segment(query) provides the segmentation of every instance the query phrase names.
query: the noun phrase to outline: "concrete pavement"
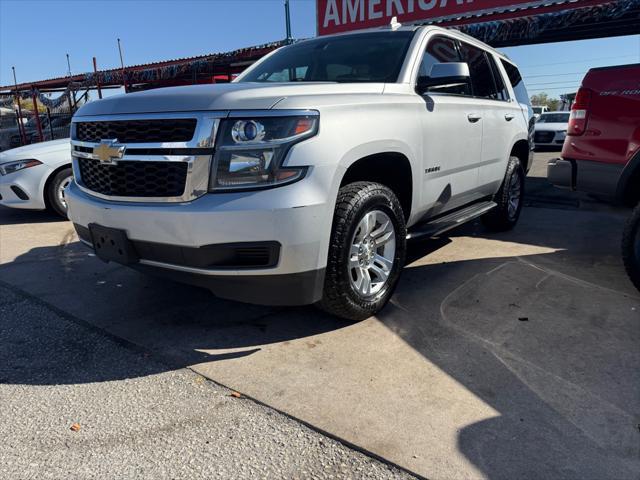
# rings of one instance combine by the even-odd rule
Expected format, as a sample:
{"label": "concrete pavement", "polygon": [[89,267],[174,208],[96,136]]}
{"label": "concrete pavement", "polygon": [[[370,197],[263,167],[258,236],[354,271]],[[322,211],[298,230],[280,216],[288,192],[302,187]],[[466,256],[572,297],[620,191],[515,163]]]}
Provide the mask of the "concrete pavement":
{"label": "concrete pavement", "polygon": [[[491,235],[478,223],[464,227],[445,239],[411,244],[410,260],[392,303],[378,316],[352,325],[327,316],[311,308],[277,309],[238,304],[213,298],[208,292],[141,275],[120,266],[101,263],[79,244],[68,222],[53,222],[45,214],[0,211],[0,279],[105,331],[250,396],[427,478],[640,478],[638,419],[640,415],[640,297],[627,279],[619,257],[619,239],[626,212],[599,205],[587,197],[551,189],[541,177],[529,179],[529,204],[516,231]],[[57,379],[58,383],[74,385],[90,382],[122,381],[146,375],[126,368],[114,373],[96,371],[92,380],[71,370]],[[542,171],[540,155],[533,172]]]}
{"label": "concrete pavement", "polygon": [[[338,478],[409,479],[410,475],[368,457],[246,398],[236,398],[227,390],[184,368],[173,368],[140,349],[86,327],[81,320],[52,309],[42,302],[0,285],[0,459],[0,479],[119,478],[154,479],[164,478],[241,479],[253,478],[324,479]],[[78,431],[70,429],[76,423]]]}

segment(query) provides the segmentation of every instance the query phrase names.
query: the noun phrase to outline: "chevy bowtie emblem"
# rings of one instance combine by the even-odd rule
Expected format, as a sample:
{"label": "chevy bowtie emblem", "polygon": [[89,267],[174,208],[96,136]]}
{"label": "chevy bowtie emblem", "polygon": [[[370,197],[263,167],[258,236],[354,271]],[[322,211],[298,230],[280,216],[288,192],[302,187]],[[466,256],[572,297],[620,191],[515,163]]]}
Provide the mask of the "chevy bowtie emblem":
{"label": "chevy bowtie emblem", "polygon": [[115,164],[118,160],[123,158],[126,148],[124,145],[119,145],[116,138],[112,140],[102,140],[98,146],[93,148],[93,152],[92,154],[93,158],[98,160],[104,164]]}

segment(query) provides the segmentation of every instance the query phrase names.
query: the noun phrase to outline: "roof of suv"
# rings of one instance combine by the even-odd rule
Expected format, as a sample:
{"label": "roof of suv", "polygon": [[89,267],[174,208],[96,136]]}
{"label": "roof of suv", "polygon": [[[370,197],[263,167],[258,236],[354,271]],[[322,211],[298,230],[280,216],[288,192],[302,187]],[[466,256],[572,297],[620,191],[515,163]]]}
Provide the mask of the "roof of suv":
{"label": "roof of suv", "polygon": [[343,36],[376,32],[387,31],[391,33],[397,31],[408,31],[429,30],[438,31],[444,34],[452,34],[459,38],[481,47],[511,62],[511,61],[507,55],[471,36],[455,29],[450,29],[432,25],[402,25],[393,29],[390,25],[384,25],[386,26],[354,30],[350,31],[337,33],[320,37],[314,37],[307,40],[315,40],[321,38],[327,38]]}

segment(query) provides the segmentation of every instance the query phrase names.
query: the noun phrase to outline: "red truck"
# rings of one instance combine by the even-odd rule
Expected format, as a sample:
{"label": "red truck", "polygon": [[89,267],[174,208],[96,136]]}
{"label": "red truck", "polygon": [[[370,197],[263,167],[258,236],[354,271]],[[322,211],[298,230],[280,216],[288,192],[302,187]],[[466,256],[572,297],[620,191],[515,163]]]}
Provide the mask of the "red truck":
{"label": "red truck", "polygon": [[[548,179],[554,185],[591,193],[601,198],[635,207],[640,201],[640,64],[633,64],[590,69],[584,79],[572,106],[567,134],[562,151],[562,157],[548,162]],[[636,286],[640,290],[640,206],[637,206],[627,224],[623,237],[623,255],[628,273]]]}

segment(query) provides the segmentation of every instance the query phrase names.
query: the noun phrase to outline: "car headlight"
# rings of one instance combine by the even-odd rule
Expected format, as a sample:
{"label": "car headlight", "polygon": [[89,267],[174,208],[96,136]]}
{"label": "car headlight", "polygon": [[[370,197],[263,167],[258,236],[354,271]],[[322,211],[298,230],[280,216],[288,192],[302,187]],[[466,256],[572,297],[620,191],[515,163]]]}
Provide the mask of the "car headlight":
{"label": "car headlight", "polygon": [[7,175],[24,169],[34,167],[43,163],[35,159],[25,159],[21,160],[0,164],[0,174]]}
{"label": "car headlight", "polygon": [[291,183],[302,178],[306,171],[306,167],[286,168],[282,165],[288,151],[295,144],[316,135],[318,130],[318,113],[301,112],[300,115],[276,117],[275,116],[238,118],[229,118],[222,121],[216,143],[216,149],[211,174],[209,191],[215,191],[264,188]]}

